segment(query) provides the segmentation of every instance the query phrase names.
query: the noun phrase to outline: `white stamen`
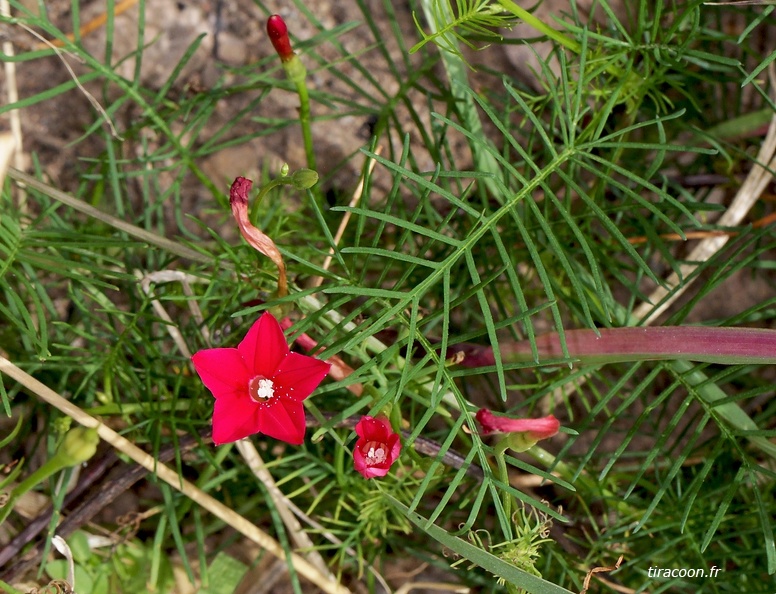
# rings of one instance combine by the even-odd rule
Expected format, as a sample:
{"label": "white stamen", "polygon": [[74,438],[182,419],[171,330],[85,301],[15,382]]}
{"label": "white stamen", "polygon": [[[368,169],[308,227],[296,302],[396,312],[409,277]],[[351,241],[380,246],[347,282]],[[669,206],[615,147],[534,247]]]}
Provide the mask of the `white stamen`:
{"label": "white stamen", "polygon": [[249,381],[248,391],[251,398],[254,402],[261,403],[265,403],[274,396],[274,386],[273,381],[262,376],[255,376]]}
{"label": "white stamen", "polygon": [[385,450],[383,447],[375,448],[371,446],[366,455],[366,461],[368,465],[373,465],[383,463],[387,458]]}
{"label": "white stamen", "polygon": [[260,379],[257,394],[258,398],[266,399],[271,398],[274,394],[274,388],[272,380],[268,379]]}

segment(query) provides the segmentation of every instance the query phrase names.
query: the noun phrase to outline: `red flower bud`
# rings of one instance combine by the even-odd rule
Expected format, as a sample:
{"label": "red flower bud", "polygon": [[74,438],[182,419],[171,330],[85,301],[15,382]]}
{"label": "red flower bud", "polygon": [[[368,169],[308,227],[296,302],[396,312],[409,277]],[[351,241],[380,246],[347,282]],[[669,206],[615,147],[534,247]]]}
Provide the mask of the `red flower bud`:
{"label": "red flower bud", "polygon": [[560,426],[559,422],[552,414],[546,417],[534,419],[514,419],[506,417],[498,417],[492,414],[492,412],[486,409],[480,409],[476,414],[476,419],[481,425],[485,434],[496,432],[507,433],[527,433],[532,440],[536,441],[554,436],[558,433]]}
{"label": "red flower bud", "polygon": [[286,62],[292,59],[294,55],[288,34],[288,29],[282,17],[278,15],[272,15],[267,22],[267,33],[272,43],[282,62]]}
{"label": "red flower bud", "polygon": [[359,436],[354,449],[354,468],[366,478],[381,477],[385,476],[393,463],[399,456],[401,447],[399,435],[393,432],[387,420],[364,415],[354,429]]}

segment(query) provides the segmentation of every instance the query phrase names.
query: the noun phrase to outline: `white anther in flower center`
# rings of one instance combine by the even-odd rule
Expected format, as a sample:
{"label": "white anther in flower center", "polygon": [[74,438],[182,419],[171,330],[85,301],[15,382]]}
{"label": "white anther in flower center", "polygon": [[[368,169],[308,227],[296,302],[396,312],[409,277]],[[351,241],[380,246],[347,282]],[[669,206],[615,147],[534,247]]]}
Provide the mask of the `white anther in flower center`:
{"label": "white anther in flower center", "polygon": [[266,400],[274,396],[274,385],[272,380],[259,376],[257,376],[249,381],[249,394],[253,400],[259,402],[263,400]]}
{"label": "white anther in flower center", "polygon": [[258,396],[261,398],[270,398],[274,393],[273,382],[268,379],[259,380]]}
{"label": "white anther in flower center", "polygon": [[370,466],[383,463],[387,458],[386,452],[384,446],[381,444],[375,446],[371,444],[368,444],[369,446],[365,454],[366,464]]}

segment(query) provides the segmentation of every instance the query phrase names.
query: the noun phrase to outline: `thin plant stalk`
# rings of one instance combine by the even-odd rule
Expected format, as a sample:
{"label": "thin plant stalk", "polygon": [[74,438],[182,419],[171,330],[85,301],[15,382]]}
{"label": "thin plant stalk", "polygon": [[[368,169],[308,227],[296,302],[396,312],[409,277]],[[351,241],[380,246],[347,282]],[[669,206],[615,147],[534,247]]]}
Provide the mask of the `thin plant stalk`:
{"label": "thin plant stalk", "polygon": [[300,100],[299,116],[308,167],[314,171],[316,170],[316,162],[313,144],[311,126],[311,115],[309,95],[306,83],[306,69],[301,61],[292,48],[287,27],[283,19],[278,15],[271,15],[267,22],[267,33],[274,47],[280,58],[287,76],[294,85]]}
{"label": "thin plant stalk", "polygon": [[[563,360],[589,365],[655,360],[681,360],[720,364],[776,364],[776,330],[756,328],[687,326],[661,327],[625,327],[619,328],[566,330],[564,334],[568,357],[564,353],[559,334],[553,333],[536,337],[534,350],[531,341],[502,342],[499,349],[502,361],[506,363],[534,362],[541,363],[557,362]],[[494,365],[497,359],[491,347],[463,346],[465,356],[460,363],[466,367],[476,367]]]}
{"label": "thin plant stalk", "polygon": [[308,168],[314,171],[317,171],[315,154],[313,144],[311,125],[311,114],[309,96],[305,78],[298,82],[295,81],[296,88],[300,101],[300,108],[299,117]]}

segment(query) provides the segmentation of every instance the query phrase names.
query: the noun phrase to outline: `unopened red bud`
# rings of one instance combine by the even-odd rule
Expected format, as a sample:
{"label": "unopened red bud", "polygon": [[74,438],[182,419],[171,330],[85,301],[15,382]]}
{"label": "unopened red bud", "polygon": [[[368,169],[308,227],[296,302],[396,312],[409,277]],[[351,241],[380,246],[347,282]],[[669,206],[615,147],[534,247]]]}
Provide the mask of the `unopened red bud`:
{"label": "unopened red bud", "polygon": [[278,15],[271,15],[267,22],[267,33],[276,51],[283,62],[287,62],[293,58],[294,54],[288,34],[288,29],[282,17]]}

